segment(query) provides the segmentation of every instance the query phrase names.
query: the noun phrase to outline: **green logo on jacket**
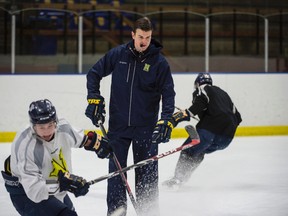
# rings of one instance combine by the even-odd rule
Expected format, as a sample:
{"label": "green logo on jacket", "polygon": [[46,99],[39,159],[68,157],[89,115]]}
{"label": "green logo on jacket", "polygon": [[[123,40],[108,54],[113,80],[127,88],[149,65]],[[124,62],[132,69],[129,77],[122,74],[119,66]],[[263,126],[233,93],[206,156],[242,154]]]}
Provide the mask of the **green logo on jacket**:
{"label": "green logo on jacket", "polygon": [[145,64],[143,70],[147,72],[149,72],[150,68],[150,65],[146,63]]}

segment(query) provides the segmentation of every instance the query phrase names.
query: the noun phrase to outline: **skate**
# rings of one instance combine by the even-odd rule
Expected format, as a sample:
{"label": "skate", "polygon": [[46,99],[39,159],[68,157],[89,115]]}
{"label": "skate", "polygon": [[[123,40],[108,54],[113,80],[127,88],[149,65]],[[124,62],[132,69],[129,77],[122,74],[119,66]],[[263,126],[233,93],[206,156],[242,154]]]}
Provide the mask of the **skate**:
{"label": "skate", "polygon": [[174,177],[170,179],[163,182],[162,185],[165,188],[171,190],[179,190],[181,186],[185,183],[190,179],[191,175],[203,160],[204,158],[204,153],[196,155],[190,155],[188,151],[187,153],[184,149],[184,151],[181,151],[180,156],[178,160],[176,165]]}
{"label": "skate", "polygon": [[175,177],[172,178],[163,182],[162,185],[165,188],[171,190],[178,190],[182,185],[182,181],[179,179]]}

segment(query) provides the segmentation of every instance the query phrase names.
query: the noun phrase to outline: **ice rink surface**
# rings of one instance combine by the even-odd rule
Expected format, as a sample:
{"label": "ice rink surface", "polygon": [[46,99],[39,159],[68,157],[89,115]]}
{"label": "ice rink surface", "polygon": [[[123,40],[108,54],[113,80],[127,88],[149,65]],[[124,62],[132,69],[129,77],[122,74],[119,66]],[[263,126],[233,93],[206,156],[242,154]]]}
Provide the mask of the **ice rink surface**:
{"label": "ice rink surface", "polygon": [[[280,216],[288,216],[288,136],[262,136],[260,137],[236,137],[227,149],[206,156],[203,162],[195,172],[189,182],[177,191],[168,191],[160,186],[160,210],[162,216]],[[73,194],[70,194],[77,211],[80,216],[106,216],[106,180],[91,186],[88,194],[84,197],[75,198]],[[98,159],[93,152],[88,152],[83,149],[75,149],[73,152],[73,173],[80,175],[89,180],[108,174],[107,167],[107,159]],[[159,159],[159,173],[160,183],[172,176],[179,154],[178,153]],[[7,216],[14,216],[18,215],[16,211],[13,207],[1,176],[0,181],[0,215]],[[159,149],[159,153],[165,152],[180,146],[185,139],[173,139],[168,143],[160,144]],[[0,143],[0,157],[1,169],[3,169],[3,163],[5,159],[10,153],[10,143]],[[132,189],[134,188],[134,170],[128,172],[128,181]],[[136,214],[128,197],[128,216],[133,216]],[[132,164],[132,158],[129,158],[128,165]]]}

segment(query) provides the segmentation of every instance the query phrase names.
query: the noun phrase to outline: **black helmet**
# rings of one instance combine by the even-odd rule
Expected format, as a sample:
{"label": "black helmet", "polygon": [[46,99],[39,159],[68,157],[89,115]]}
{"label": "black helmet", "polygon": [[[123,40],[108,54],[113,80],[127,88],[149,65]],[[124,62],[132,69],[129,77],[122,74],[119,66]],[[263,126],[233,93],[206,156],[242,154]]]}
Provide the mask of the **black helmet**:
{"label": "black helmet", "polygon": [[204,73],[199,73],[196,79],[195,80],[194,85],[198,84],[200,86],[204,84],[208,84],[212,85],[212,79],[209,73],[207,72],[202,72]]}
{"label": "black helmet", "polygon": [[55,108],[51,102],[47,99],[43,99],[45,100],[41,100],[35,101],[30,104],[28,114],[29,112],[30,122],[33,124],[44,124],[53,121],[57,121],[56,109]]}

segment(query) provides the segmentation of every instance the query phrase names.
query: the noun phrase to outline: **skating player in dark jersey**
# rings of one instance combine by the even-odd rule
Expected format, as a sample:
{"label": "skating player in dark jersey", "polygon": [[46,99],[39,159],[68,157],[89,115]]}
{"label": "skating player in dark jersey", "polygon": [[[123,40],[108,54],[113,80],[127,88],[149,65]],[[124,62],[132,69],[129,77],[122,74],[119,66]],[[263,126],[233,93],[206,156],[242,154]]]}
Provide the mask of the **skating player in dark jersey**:
{"label": "skating player in dark jersey", "polygon": [[[189,121],[191,117],[198,116],[200,121],[195,125],[200,138],[200,144],[188,149],[182,151],[178,160],[173,178],[163,182],[163,185],[167,187],[179,187],[189,179],[192,173],[199,165],[203,161],[205,154],[211,153],[216,151],[225,149],[231,142],[233,140],[236,129],[242,120],[241,116],[227,92],[212,84],[212,79],[209,73],[199,73],[194,83],[195,90],[193,93],[193,98],[192,105],[187,109],[174,113],[172,120],[175,128],[179,122],[185,121]],[[185,144],[191,142],[190,137],[183,143]]]}

